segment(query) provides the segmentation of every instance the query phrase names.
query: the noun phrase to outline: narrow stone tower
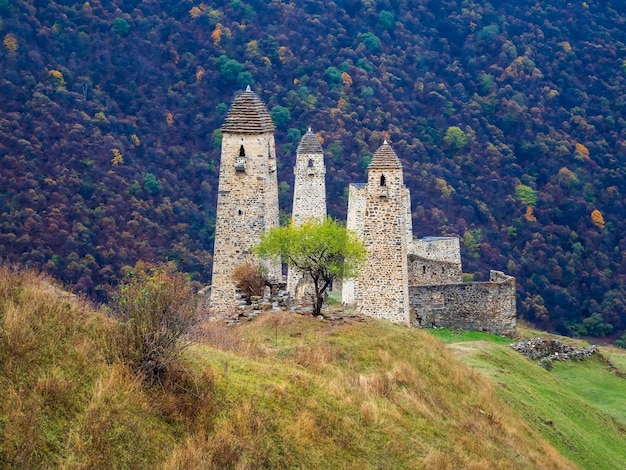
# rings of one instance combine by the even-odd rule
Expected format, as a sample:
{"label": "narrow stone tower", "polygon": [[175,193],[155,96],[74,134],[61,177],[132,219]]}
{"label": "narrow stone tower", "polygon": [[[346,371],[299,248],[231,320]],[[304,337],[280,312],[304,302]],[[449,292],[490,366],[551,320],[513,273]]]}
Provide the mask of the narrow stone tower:
{"label": "narrow stone tower", "polygon": [[[211,306],[216,313],[226,314],[233,305],[235,298],[235,285],[231,278],[235,266],[245,262],[258,262],[251,252],[264,232],[279,225],[278,195],[274,133],[275,128],[268,110],[256,94],[248,89],[236,97],[222,127],[222,140],[214,248],[211,299]],[[265,264],[269,277],[278,279],[282,276],[280,263]]]}
{"label": "narrow stone tower", "polygon": [[[294,168],[294,195],[292,211],[292,223],[296,226],[313,219],[322,220],[327,216],[326,201],[325,176],[326,172],[322,147],[316,135],[309,128],[308,132],[303,136],[297,149],[296,164]],[[290,268],[288,272],[288,280],[287,287],[291,297],[301,302],[307,290],[305,285],[302,281],[302,276],[294,270]]]}
{"label": "narrow stone tower", "polygon": [[356,285],[355,300],[358,309],[363,314],[374,317],[387,319],[397,323],[410,324],[410,310],[408,292],[408,274],[407,251],[408,240],[407,213],[407,191],[403,181],[402,163],[387,141],[376,151],[368,168],[368,181],[365,189],[365,210],[363,224],[363,240],[367,253],[366,265],[361,269]]}

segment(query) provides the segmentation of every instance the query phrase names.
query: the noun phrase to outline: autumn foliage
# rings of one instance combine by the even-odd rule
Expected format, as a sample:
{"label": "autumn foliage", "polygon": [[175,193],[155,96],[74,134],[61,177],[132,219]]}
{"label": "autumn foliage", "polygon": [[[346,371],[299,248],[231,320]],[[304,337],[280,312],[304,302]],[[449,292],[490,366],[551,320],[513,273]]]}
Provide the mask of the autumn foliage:
{"label": "autumn foliage", "polygon": [[[623,130],[626,89],[623,30],[626,14],[618,1],[576,3],[417,1],[276,2],[240,1],[195,2],[48,2],[41,9],[24,0],[14,0],[0,4],[0,76],[2,103],[0,122],[0,256],[3,260],[41,268],[79,290],[101,299],[138,259],[173,260],[197,282],[210,283],[220,146],[220,127],[236,93],[251,85],[280,121],[276,136],[281,208],[288,215],[293,183],[292,165],[299,140],[309,126],[323,139],[327,162],[328,214],[345,220],[347,184],[365,181],[369,158],[386,138],[403,161],[405,182],[412,193],[413,221],[417,236],[483,233],[474,252],[463,251],[464,268],[478,280],[487,280],[489,269],[501,269],[517,277],[519,316],[565,334],[597,312],[619,332],[626,328],[626,239],[626,177],[622,172],[626,143]],[[603,214],[603,231],[589,218],[594,209]],[[537,222],[529,223],[528,206]]]}

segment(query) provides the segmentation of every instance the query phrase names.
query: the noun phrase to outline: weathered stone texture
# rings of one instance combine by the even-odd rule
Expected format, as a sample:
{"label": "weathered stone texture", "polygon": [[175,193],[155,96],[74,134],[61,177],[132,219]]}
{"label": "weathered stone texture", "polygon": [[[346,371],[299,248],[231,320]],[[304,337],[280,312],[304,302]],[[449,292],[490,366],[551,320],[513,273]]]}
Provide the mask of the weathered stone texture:
{"label": "weathered stone texture", "polygon": [[366,202],[363,226],[363,240],[367,253],[367,260],[358,277],[355,298],[359,311],[368,316],[387,319],[399,323],[409,324],[408,271],[407,265],[406,190],[403,181],[402,167],[397,156],[386,141],[376,152],[368,169],[368,181],[365,191]]}
{"label": "weathered stone texture", "polygon": [[[309,128],[308,132],[303,136],[297,150],[296,159],[296,164],[294,168],[294,195],[292,213],[292,222],[296,227],[309,220],[324,220],[327,214],[326,207],[326,196],[325,179],[326,169],[322,147],[316,135]],[[289,267],[287,289],[296,302],[308,302],[313,286],[308,287],[304,284],[310,284],[302,280],[302,275],[293,269]]]}
{"label": "weathered stone texture", "polygon": [[462,282],[462,271],[461,264],[439,261],[424,258],[409,253],[408,258],[409,286],[425,286],[445,284],[458,284]]}
{"label": "weathered stone texture", "polygon": [[[363,227],[365,215],[366,199],[365,183],[354,183],[349,185],[349,193],[347,219],[346,225],[347,229],[352,230],[362,241],[363,237]],[[357,279],[344,279],[342,286],[342,302],[347,305],[353,305],[355,302],[355,296]]]}
{"label": "weathered stone texture", "polygon": [[[275,144],[272,125],[267,120],[269,114],[263,105],[259,111],[260,101],[253,92],[247,91],[237,97],[223,127],[215,237],[211,297],[211,305],[214,311],[223,314],[234,305],[236,290],[231,278],[234,267],[245,262],[258,262],[251,252],[264,232],[279,225]],[[282,277],[280,262],[265,263],[269,278],[278,279]],[[245,132],[235,132],[235,123],[240,124]],[[257,128],[260,132],[254,133]]]}
{"label": "weathered stone texture", "polygon": [[410,301],[415,317],[412,321],[416,326],[429,327],[447,327],[468,330],[488,331],[500,334],[513,334],[516,328],[515,279],[497,271],[491,271],[490,282],[477,282],[457,284],[426,286],[414,286],[409,288]]}
{"label": "weathered stone texture", "polygon": [[441,261],[461,265],[460,245],[458,237],[425,237],[413,241],[409,246],[409,254],[413,254],[421,257],[435,261]]}

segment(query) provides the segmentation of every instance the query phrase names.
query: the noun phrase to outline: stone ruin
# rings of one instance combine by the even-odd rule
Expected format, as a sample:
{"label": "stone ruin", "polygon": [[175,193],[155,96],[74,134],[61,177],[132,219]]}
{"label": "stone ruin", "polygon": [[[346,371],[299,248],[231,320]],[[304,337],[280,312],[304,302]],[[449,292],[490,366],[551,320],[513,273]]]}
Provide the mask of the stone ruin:
{"label": "stone ruin", "polygon": [[[410,192],[404,185],[402,163],[386,140],[375,154],[368,168],[368,183],[350,185],[347,224],[364,242],[369,257],[358,278],[343,280],[342,301],[362,314],[418,327],[445,327],[488,331],[500,334],[514,335],[516,323],[515,279],[498,271],[492,271],[488,282],[463,282],[459,240],[455,237],[430,237],[414,240],[413,235]],[[263,233],[279,224],[274,125],[266,107],[250,87],[236,98],[223,124],[212,283],[210,303],[212,309],[223,316],[252,317],[261,311],[288,307],[294,301],[302,303],[310,294],[307,281],[291,271],[288,275],[287,285],[276,289],[258,299],[243,299],[231,279],[234,266],[246,262],[258,262],[251,252]],[[309,129],[300,143],[296,157],[293,211],[293,223],[298,224],[308,219],[326,217],[325,170],[323,151],[318,139]],[[276,261],[265,265],[273,284],[278,285],[282,282],[280,263]]]}

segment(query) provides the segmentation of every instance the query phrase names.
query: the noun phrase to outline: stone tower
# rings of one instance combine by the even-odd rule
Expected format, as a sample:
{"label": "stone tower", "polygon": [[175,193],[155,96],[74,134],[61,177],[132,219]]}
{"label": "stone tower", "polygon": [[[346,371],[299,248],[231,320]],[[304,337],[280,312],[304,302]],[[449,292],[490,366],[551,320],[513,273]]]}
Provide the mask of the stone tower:
{"label": "stone tower", "polygon": [[[278,195],[274,133],[275,128],[268,110],[256,94],[248,89],[236,97],[222,127],[222,139],[212,277],[211,306],[216,312],[224,314],[233,306],[235,298],[235,286],[231,278],[234,267],[245,262],[258,262],[251,252],[264,232],[279,225]],[[265,264],[269,278],[278,278],[282,277],[280,263]]]}
{"label": "stone tower", "polygon": [[408,269],[407,256],[408,250],[407,191],[403,181],[402,163],[387,141],[376,151],[368,168],[368,181],[365,187],[365,210],[363,222],[363,240],[367,253],[367,260],[360,273],[356,285],[355,300],[358,310],[365,315],[387,319],[397,323],[410,324],[410,311],[408,291]]}
{"label": "stone tower", "polygon": [[[322,147],[317,137],[309,128],[307,133],[303,136],[297,149],[296,164],[294,168],[294,195],[292,213],[292,222],[296,227],[304,222],[313,219],[322,220],[327,216],[326,205],[325,177],[326,171]],[[292,298],[299,300],[298,292],[305,290],[297,287],[301,280],[301,275],[290,268],[288,274],[288,281],[287,288]]]}

